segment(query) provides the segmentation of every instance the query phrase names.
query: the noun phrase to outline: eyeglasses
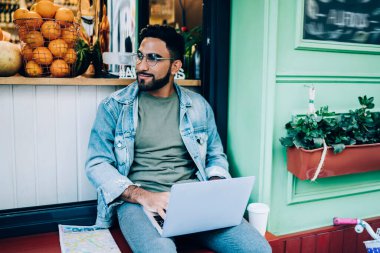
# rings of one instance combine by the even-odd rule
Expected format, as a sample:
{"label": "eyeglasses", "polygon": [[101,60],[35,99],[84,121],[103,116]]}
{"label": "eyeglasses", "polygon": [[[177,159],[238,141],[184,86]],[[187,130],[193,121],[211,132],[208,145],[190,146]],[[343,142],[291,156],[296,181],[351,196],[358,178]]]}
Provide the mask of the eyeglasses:
{"label": "eyeglasses", "polygon": [[136,59],[136,65],[140,64],[143,60],[145,56],[145,58],[147,63],[150,67],[154,67],[159,61],[166,60],[172,60],[175,58],[166,58],[162,57],[159,55],[155,53],[149,53],[144,55],[142,52],[138,51],[135,55]]}

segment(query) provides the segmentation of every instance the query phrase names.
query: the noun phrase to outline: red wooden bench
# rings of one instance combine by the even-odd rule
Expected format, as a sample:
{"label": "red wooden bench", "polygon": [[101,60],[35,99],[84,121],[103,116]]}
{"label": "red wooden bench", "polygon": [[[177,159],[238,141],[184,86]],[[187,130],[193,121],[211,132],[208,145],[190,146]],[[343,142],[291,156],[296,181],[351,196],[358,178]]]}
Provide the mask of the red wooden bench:
{"label": "red wooden bench", "polygon": [[[17,253],[21,252],[26,253],[60,253],[59,234],[58,232],[52,232],[48,233],[38,234],[26,236],[15,237],[0,239],[0,251],[8,253]],[[109,229],[122,253],[132,253],[132,251],[127,243],[124,238],[119,228],[114,228]],[[184,253],[213,253],[213,251],[206,249],[195,248],[192,244],[185,242],[181,242],[178,251]]]}

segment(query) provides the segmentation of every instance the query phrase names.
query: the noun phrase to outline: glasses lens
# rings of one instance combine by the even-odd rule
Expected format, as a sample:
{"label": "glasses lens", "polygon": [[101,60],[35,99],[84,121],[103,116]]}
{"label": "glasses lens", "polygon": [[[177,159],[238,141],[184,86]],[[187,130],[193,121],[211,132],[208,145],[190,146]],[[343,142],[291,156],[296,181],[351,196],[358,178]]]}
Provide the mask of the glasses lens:
{"label": "glasses lens", "polygon": [[142,52],[138,51],[135,56],[136,58],[136,64],[140,64],[143,60],[145,56],[146,60],[146,61],[148,65],[152,67],[156,65],[159,60],[161,60],[161,58],[158,54],[154,53],[149,53],[145,55]]}
{"label": "glasses lens", "polygon": [[139,63],[143,60],[144,56],[143,53],[139,52],[137,52],[136,57],[136,62]]}
{"label": "glasses lens", "polygon": [[157,58],[158,58],[156,54],[152,53],[149,54],[148,55],[147,53],[146,58],[148,65],[153,66],[155,66],[157,62]]}

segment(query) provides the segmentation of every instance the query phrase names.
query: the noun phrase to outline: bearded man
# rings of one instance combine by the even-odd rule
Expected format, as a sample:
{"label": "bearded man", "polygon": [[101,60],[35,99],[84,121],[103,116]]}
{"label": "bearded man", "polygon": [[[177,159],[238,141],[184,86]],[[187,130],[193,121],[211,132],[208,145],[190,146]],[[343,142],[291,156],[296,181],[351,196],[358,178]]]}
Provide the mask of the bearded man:
{"label": "bearded man", "polygon": [[[202,96],[179,86],[174,83],[174,75],[181,69],[184,52],[184,38],[171,27],[154,25],[144,28],[140,34],[140,45],[136,55],[136,82],[112,94],[100,103],[90,137],[86,167],[87,176],[97,189],[98,197],[98,210],[96,226],[109,228],[116,213],[120,227],[125,238],[134,252],[176,252],[176,238],[162,238],[144,213],[144,208],[157,213],[164,219],[170,193],[170,189],[173,184],[191,181],[203,181],[230,178],[227,161],[215,123],[213,112],[210,106]],[[271,252],[268,242],[251,226],[244,220],[237,226],[186,235],[191,240],[217,252]]]}

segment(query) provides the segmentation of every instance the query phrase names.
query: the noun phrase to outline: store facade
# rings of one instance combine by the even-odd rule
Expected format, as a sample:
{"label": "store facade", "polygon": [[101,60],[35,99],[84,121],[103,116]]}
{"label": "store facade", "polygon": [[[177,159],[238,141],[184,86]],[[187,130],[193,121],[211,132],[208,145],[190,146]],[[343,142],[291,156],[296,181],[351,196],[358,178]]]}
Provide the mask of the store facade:
{"label": "store facade", "polygon": [[[215,109],[218,124],[230,163],[231,171],[234,176],[256,175],[256,183],[250,201],[268,203],[270,207],[268,230],[275,235],[282,235],[331,225],[333,216],[367,218],[380,216],[380,207],[377,203],[380,196],[380,171],[319,179],[315,182],[299,180],[287,171],[286,150],[278,140],[286,134],[284,126],[294,114],[306,113],[309,99],[308,88],[313,85],[316,89],[315,104],[317,108],[326,104],[333,110],[339,112],[358,107],[357,96],[375,96],[376,112],[380,106],[380,71],[378,67],[380,60],[378,46],[357,44],[348,46],[346,42],[325,45],[321,42],[306,46],[300,42],[302,26],[303,1],[258,0],[214,1],[209,0],[205,6],[212,18],[203,18],[209,29],[204,38],[211,40],[209,51],[205,51],[203,81],[181,81],[180,85],[197,86]],[[60,79],[51,79],[38,86],[34,80],[3,78],[0,87],[0,118],[5,119],[0,125],[0,168],[2,190],[0,194],[0,211],[4,214],[20,208],[27,208],[38,215],[35,207],[50,205],[66,205],[68,214],[72,208],[81,208],[92,211],[80,213],[84,222],[89,222],[88,215],[94,216],[96,193],[86,178],[84,167],[88,138],[98,103],[110,93],[130,83],[130,80],[117,81],[74,79],[68,83],[60,83]],[[222,15],[216,14],[230,9],[225,4],[230,5],[231,11]]]}
{"label": "store facade", "polygon": [[[256,175],[257,179],[251,200],[268,203],[271,209],[268,230],[277,236],[331,225],[334,216],[347,217],[367,218],[379,216],[380,208],[376,200],[380,198],[380,171],[317,179],[316,182],[299,180],[287,171],[286,156],[286,148],[280,145],[279,139],[286,135],[285,124],[290,120],[292,115],[308,113],[309,87],[314,86],[316,90],[315,103],[316,109],[327,104],[332,111],[342,112],[359,107],[358,97],[366,95],[375,98],[375,111],[379,111],[380,95],[380,81],[378,45],[369,46],[358,44],[348,46],[345,42],[324,45],[322,41],[305,48],[305,43],[301,43],[302,29],[303,1],[232,1],[231,20],[231,37],[229,93],[228,145],[227,150],[233,173],[237,175]],[[314,1],[320,4],[331,1]]]}

